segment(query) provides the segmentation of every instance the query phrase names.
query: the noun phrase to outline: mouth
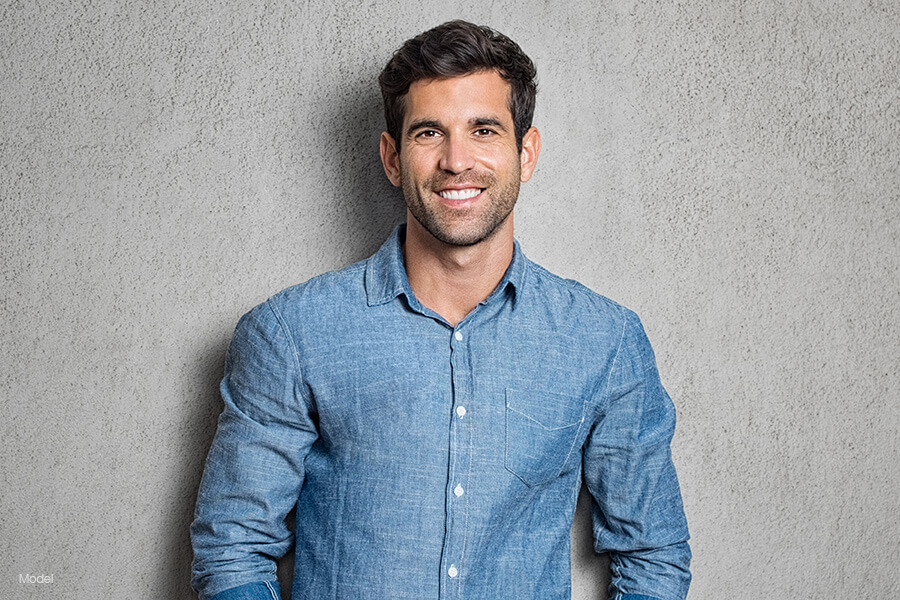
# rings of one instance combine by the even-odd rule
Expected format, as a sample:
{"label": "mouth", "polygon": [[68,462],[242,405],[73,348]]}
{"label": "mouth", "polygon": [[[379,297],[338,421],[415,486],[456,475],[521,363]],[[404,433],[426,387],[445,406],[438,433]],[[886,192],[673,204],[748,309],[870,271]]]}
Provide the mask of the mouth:
{"label": "mouth", "polygon": [[484,188],[464,188],[462,189],[446,189],[438,191],[437,194],[446,200],[459,202],[469,200],[474,198],[481,194],[484,190]]}

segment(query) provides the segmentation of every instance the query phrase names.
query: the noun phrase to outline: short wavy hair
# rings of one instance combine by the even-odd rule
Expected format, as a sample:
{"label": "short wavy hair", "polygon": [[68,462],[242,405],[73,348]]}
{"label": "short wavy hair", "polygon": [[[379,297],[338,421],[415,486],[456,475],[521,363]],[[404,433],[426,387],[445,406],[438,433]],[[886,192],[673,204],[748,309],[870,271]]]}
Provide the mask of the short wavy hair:
{"label": "short wavy hair", "polygon": [[454,20],[435,27],[407,41],[397,50],[380,75],[379,82],[382,93],[387,131],[397,142],[398,152],[405,107],[405,99],[411,84],[420,80],[458,77],[483,71],[496,70],[511,87],[508,104],[513,117],[517,147],[521,151],[523,137],[532,124],[537,89],[535,65],[519,46],[508,37],[485,26],[480,26],[461,20]]}

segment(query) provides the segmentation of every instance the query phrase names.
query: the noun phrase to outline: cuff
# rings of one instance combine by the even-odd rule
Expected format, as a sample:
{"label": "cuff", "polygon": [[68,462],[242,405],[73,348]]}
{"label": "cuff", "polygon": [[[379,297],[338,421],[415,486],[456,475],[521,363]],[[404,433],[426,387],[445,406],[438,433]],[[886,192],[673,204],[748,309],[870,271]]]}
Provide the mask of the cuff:
{"label": "cuff", "polygon": [[225,590],[209,598],[208,600],[281,600],[280,590],[280,586],[278,582],[270,582],[256,582],[243,585]]}

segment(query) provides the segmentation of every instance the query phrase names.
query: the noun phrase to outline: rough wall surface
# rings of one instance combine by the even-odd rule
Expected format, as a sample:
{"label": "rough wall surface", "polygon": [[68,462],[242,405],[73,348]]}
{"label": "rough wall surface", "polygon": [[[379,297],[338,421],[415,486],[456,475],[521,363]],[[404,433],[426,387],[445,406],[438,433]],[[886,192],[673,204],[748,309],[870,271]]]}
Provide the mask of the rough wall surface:
{"label": "rough wall surface", "polygon": [[[221,404],[216,392],[226,345],[239,315],[281,288],[371,254],[403,214],[401,199],[382,174],[376,151],[382,121],[375,76],[400,41],[442,21],[458,17],[494,26],[517,40],[538,64],[540,85],[536,123],[543,132],[544,154],[516,209],[518,238],[531,258],[635,309],[641,314],[681,420],[673,447],[693,536],[694,599],[900,598],[900,397],[900,6],[893,0],[552,3],[535,1],[375,3],[169,2],[3,2],[0,6],[0,423],[0,598],[190,598],[188,528],[203,461]],[[573,598],[605,598],[607,562],[592,555],[584,509],[573,528]],[[20,583],[19,574],[53,574],[53,583]]]}

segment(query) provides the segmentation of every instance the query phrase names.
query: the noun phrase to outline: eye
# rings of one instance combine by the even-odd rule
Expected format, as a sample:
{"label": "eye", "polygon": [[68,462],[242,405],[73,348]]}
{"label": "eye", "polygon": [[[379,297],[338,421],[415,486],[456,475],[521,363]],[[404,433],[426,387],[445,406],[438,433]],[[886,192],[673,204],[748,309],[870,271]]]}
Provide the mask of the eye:
{"label": "eye", "polygon": [[497,132],[489,128],[480,128],[475,131],[476,135],[480,137],[485,137],[493,135]]}
{"label": "eye", "polygon": [[415,138],[424,139],[429,139],[437,137],[441,134],[438,131],[429,129],[428,130],[424,130],[416,134]]}

